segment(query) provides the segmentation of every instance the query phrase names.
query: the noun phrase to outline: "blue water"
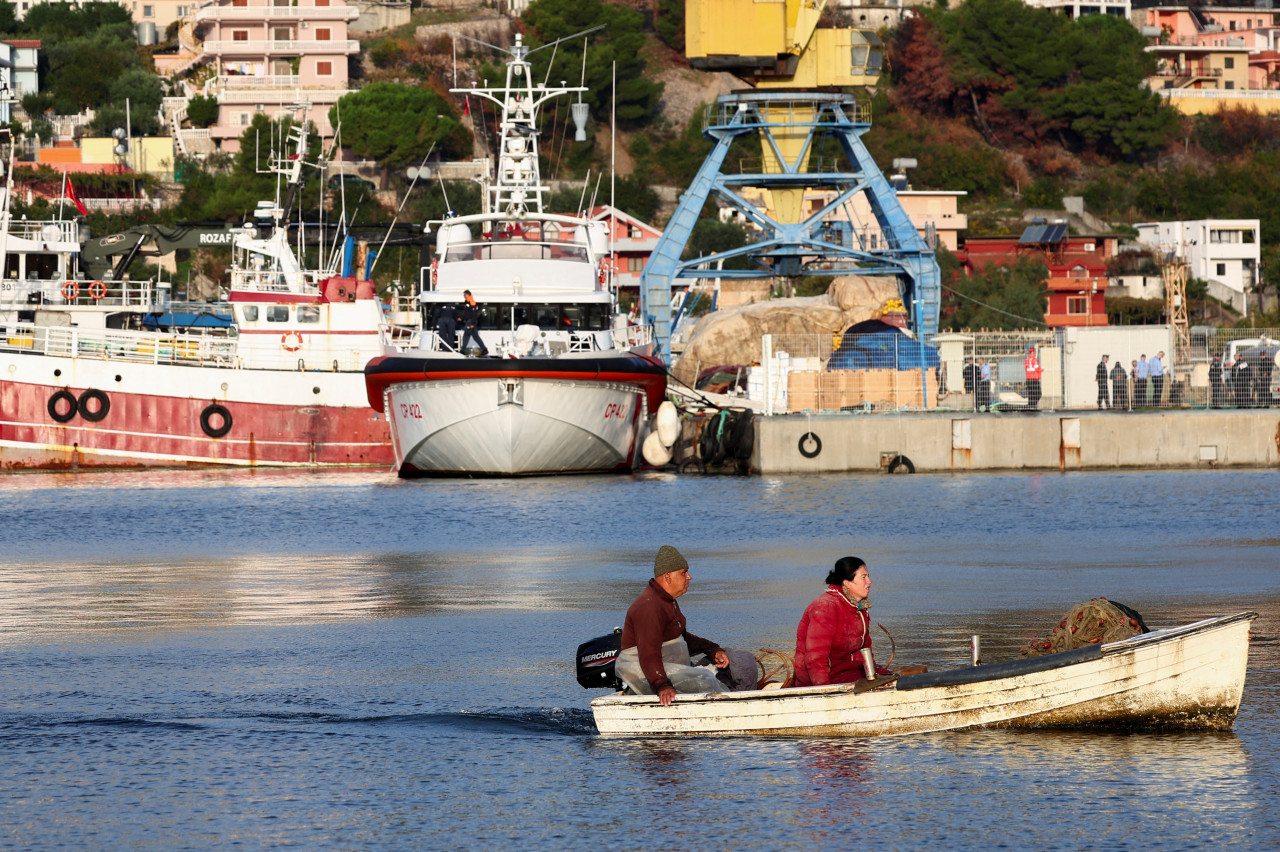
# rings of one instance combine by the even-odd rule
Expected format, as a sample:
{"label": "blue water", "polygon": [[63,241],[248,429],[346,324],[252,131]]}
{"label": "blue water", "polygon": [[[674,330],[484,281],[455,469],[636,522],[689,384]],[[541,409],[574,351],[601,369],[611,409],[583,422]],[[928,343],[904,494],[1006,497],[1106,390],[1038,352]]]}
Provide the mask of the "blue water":
{"label": "blue water", "polygon": [[[1273,849],[1280,842],[1280,523],[1273,472],[738,478],[652,476],[483,481],[401,481],[382,473],[180,472],[0,477],[0,849],[390,848],[457,849],[846,848],[849,844],[894,849]],[[981,634],[987,660],[1008,659],[1075,603],[1102,594],[1138,608],[1155,627],[1246,609],[1259,611],[1241,715],[1232,733],[959,732],[892,739],[613,739],[596,736],[585,691],[572,678],[575,645],[619,625],[662,543],[678,545],[692,564],[693,586],[682,602],[694,632],[737,647],[789,647],[799,615],[836,557],[853,552],[873,567],[873,618],[894,634],[896,664],[963,665],[971,633]]]}

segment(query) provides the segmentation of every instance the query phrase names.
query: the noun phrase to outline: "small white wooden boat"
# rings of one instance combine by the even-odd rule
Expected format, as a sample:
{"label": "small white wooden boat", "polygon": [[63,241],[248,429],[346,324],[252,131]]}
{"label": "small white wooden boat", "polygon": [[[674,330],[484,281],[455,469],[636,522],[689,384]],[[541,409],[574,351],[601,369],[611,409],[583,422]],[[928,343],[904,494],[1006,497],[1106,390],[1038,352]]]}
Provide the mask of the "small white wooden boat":
{"label": "small white wooden boat", "polygon": [[851,684],[713,694],[679,694],[671,705],[663,708],[656,696],[613,694],[590,702],[599,733],[613,735],[654,735],[683,734],[810,736],[885,736],[980,727],[1084,727],[1230,729],[1238,712],[1246,672],[1250,626],[1258,613],[1246,612],[1151,632],[1122,641],[997,664],[903,676],[881,688],[861,691]]}

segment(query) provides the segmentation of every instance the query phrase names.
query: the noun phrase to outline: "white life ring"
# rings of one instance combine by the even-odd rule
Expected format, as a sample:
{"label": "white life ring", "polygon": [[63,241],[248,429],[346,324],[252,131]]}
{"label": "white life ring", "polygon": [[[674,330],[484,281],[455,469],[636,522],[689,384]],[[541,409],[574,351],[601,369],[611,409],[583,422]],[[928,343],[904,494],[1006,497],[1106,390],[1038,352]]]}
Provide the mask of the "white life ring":
{"label": "white life ring", "polygon": [[281,345],[284,350],[288,352],[296,352],[300,350],[303,343],[303,339],[301,333],[295,330],[284,333],[281,338]]}

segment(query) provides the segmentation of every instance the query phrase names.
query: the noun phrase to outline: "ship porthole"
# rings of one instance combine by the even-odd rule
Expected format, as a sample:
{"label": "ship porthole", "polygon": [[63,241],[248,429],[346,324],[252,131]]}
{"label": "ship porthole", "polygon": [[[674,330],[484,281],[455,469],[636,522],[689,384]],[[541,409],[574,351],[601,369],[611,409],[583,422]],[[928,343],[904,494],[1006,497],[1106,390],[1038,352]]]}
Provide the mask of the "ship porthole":
{"label": "ship porthole", "polygon": [[219,438],[224,436],[230,431],[233,422],[231,412],[224,406],[215,403],[207,406],[202,412],[200,416],[201,429],[211,438]]}
{"label": "ship porthole", "polygon": [[[78,411],[78,405],[76,397],[66,389],[60,389],[50,396],[47,406],[48,412],[52,419],[60,423],[65,423],[74,418]],[[62,410],[62,405],[65,401],[65,410]]]}
{"label": "ship porthole", "polygon": [[85,419],[92,422],[102,421],[110,411],[111,405],[109,398],[104,392],[94,389],[88,389],[79,397],[78,406],[80,415]]}

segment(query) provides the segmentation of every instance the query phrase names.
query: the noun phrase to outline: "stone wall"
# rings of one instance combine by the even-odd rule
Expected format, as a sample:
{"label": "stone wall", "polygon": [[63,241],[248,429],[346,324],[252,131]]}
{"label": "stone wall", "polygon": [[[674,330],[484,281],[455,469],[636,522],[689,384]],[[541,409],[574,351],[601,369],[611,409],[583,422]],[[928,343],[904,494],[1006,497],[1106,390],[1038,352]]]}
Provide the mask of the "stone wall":
{"label": "stone wall", "polygon": [[762,474],[884,471],[893,456],[906,455],[916,472],[950,472],[1032,470],[1177,469],[1225,467],[1280,467],[1280,411],[1202,411],[1079,414],[1043,412],[964,416],[926,413],[887,416],[847,414],[774,416],[757,419],[753,467]]}

